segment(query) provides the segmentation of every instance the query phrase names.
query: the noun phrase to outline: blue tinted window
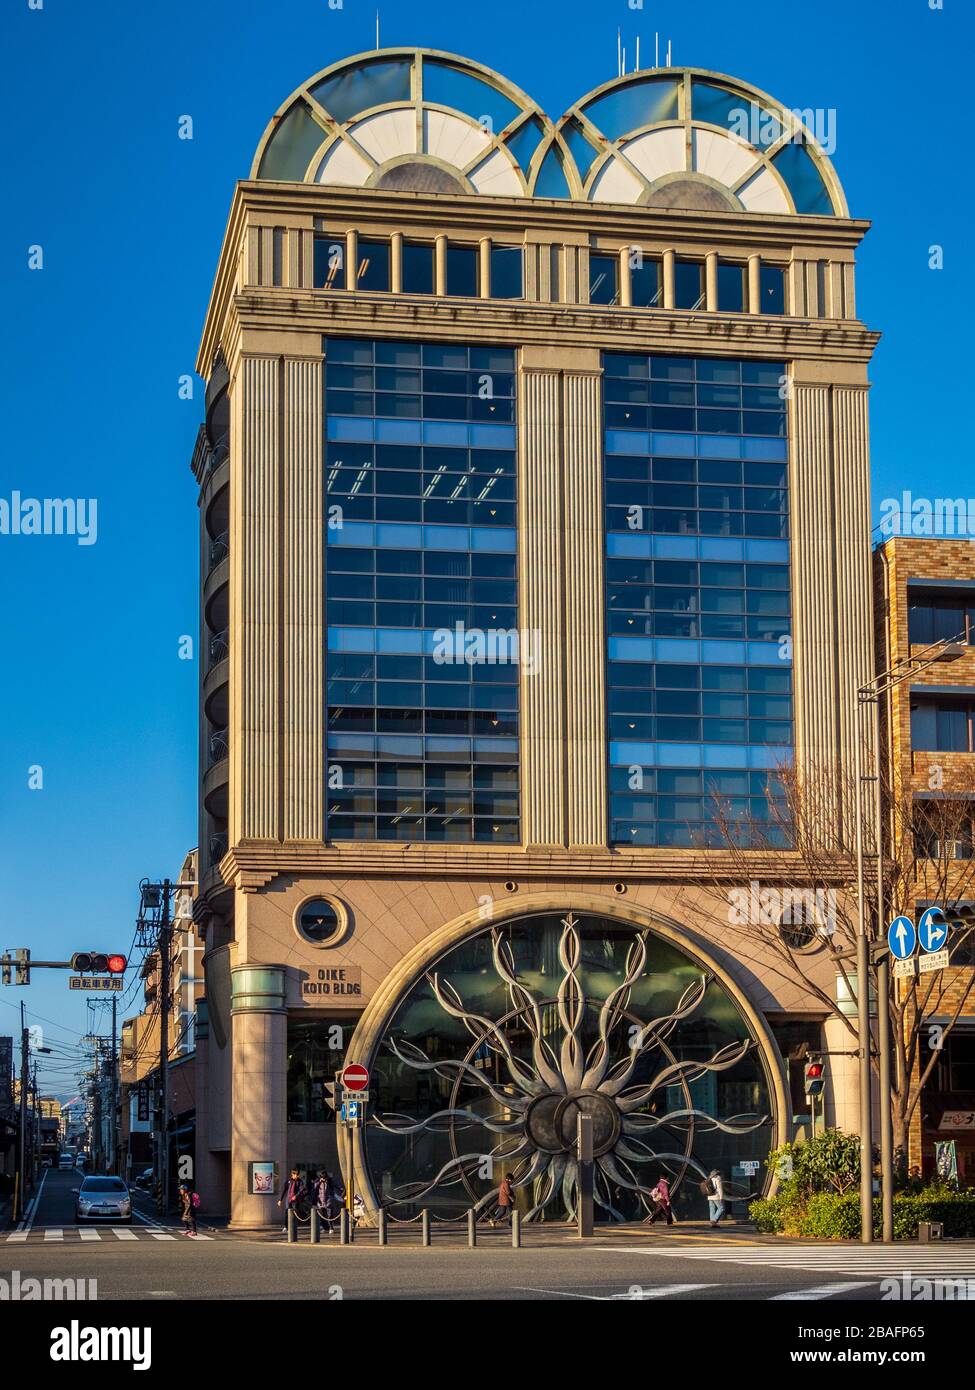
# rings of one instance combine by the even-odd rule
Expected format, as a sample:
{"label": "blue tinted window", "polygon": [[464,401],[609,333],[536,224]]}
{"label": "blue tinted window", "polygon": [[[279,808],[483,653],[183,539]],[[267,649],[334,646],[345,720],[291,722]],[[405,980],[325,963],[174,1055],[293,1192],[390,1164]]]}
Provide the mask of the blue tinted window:
{"label": "blue tinted window", "polygon": [[492,299],[520,299],[524,297],[523,276],[523,253],[521,247],[506,247],[492,246],[490,257],[490,290]]}
{"label": "blue tinted window", "polygon": [[434,249],[432,245],[412,243],[404,243],[402,250],[402,288],[404,293],[423,294],[434,294]]}
{"label": "blue tinted window", "polygon": [[[387,427],[411,431],[410,442],[332,441],[326,451],[327,504],[340,510],[339,524],[326,531],[326,589],[329,783],[326,830],[330,838],[513,843],[519,839],[518,692],[517,601],[514,426],[475,425],[469,416],[493,401],[513,423],[515,355],[508,349],[325,339],[325,414],[334,402],[358,413],[379,439]],[[494,448],[496,429],[504,428],[509,449]],[[477,448],[476,430],[489,432],[489,448]],[[383,418],[402,407],[418,418]],[[442,435],[427,438],[429,429],[453,431],[449,440]],[[424,419],[428,410],[454,419]]]}
{"label": "blue tinted window", "polygon": [[679,84],[671,79],[638,79],[626,87],[616,88],[589,104],[585,109],[586,118],[612,141],[633,131],[664,121],[676,119],[678,112],[678,98]]}
{"label": "blue tinted window", "polygon": [[313,98],[339,122],[345,122],[373,106],[400,101],[409,101],[411,96],[410,62],[406,60],[382,60],[363,64],[326,79],[309,90]]}
{"label": "blue tinted window", "polygon": [[500,134],[520,113],[520,108],[488,83],[473,75],[448,66],[435,60],[426,59],[423,64],[423,99],[428,102],[453,108],[466,114],[479,124],[486,116],[494,133]]}
{"label": "blue tinted window", "polygon": [[[752,834],[758,843],[780,842],[781,809],[767,803],[762,787],[750,790],[750,768],[769,769],[788,756],[792,741],[791,673],[778,641],[791,630],[789,567],[787,476],[784,452],[785,405],[777,391],[784,364],[605,354],[605,384],[609,777],[613,793],[610,832],[613,843],[688,845],[722,842],[715,826],[713,791],[697,783],[689,789],[660,779],[688,778],[688,766],[704,767],[737,795],[743,835]],[[751,458],[760,437],[741,434],[745,418],[766,416],[782,461]],[[684,432],[642,429],[648,409],[655,425],[657,410],[686,416]]]}

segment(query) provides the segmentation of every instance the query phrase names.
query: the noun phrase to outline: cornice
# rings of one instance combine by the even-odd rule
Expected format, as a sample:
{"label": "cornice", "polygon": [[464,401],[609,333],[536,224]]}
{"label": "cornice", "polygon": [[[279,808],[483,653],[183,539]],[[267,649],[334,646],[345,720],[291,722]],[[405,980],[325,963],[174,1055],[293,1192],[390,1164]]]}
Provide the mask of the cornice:
{"label": "cornice", "polygon": [[292,288],[250,289],[234,297],[233,314],[244,337],[239,348],[247,356],[247,332],[357,333],[412,337],[434,334],[440,339],[491,340],[498,344],[599,347],[605,350],[744,354],[868,363],[881,336],[856,320],[833,320],[657,310],[485,300],[460,300],[398,294],[354,295]]}
{"label": "cornice", "polygon": [[[615,850],[597,847],[565,848],[519,848],[474,845],[444,846],[427,844],[390,845],[373,842],[329,844],[311,842],[243,841],[230,849],[219,865],[222,881],[246,891],[257,891],[279,876],[387,879],[416,878],[487,879],[525,881],[605,882],[629,884],[678,882],[698,887],[726,876],[728,882],[741,882],[744,858],[736,852],[701,854],[691,850]],[[747,857],[747,873],[764,882],[798,881],[806,861],[794,854],[757,852]],[[848,874],[848,862],[838,857],[834,882],[840,884]]]}

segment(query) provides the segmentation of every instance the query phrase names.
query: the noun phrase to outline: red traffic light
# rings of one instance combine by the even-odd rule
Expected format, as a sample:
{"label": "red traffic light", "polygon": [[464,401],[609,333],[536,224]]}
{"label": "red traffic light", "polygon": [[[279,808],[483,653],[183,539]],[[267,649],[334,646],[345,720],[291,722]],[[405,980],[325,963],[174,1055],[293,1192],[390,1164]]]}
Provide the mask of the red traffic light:
{"label": "red traffic light", "polygon": [[824,1069],[822,1063],[812,1063],[807,1066],[806,1071],[806,1075],[807,1079],[813,1079],[818,1078],[823,1075]]}
{"label": "red traffic light", "polygon": [[107,969],[112,974],[123,974],[127,965],[126,956],[118,954],[108,955],[107,962]]}

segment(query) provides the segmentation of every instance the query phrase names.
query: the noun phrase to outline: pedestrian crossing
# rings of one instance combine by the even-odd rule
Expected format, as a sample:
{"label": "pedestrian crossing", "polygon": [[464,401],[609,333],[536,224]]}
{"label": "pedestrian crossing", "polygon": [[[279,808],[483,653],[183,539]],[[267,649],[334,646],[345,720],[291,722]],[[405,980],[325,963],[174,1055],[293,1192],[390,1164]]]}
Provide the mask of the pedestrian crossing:
{"label": "pedestrian crossing", "polygon": [[597,1248],[617,1255],[625,1251],[630,1254],[715,1263],[829,1274],[842,1274],[852,1278],[895,1277],[905,1273],[936,1278],[975,1278],[975,1242],[938,1244],[924,1246],[907,1243],[892,1245],[804,1245],[738,1244],[719,1247],[713,1246],[671,1245],[663,1242],[652,1246],[629,1246],[617,1245]]}
{"label": "pedestrian crossing", "polygon": [[[669,1299],[688,1298],[705,1290],[728,1288],[714,1283],[682,1283],[646,1286],[634,1285],[622,1292],[601,1294],[572,1290],[544,1288],[533,1286],[514,1286],[516,1291],[586,1301],[661,1301]],[[874,1280],[834,1282],[767,1295],[758,1301],[823,1301],[833,1298],[848,1297],[851,1293],[877,1287]]]}
{"label": "pedestrian crossing", "polygon": [[[15,1231],[0,1237],[6,1244],[51,1244],[139,1242],[144,1243],[148,1241],[169,1242],[177,1240],[182,1234],[182,1229],[177,1227],[141,1227],[72,1227],[68,1228],[50,1227],[35,1227],[30,1230]],[[212,1241],[212,1236],[198,1233],[195,1239],[199,1241]]]}

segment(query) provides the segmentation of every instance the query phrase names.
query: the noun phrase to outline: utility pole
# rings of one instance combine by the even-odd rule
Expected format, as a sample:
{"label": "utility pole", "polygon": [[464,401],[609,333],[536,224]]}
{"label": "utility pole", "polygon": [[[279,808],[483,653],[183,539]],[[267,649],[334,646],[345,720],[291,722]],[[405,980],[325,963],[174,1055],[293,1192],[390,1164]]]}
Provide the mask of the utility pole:
{"label": "utility pole", "polygon": [[168,1055],[169,1051],[170,940],[170,881],[167,877],[162,884],[162,910],[159,935],[160,969],[160,1148],[160,1210],[163,1214],[169,1209],[169,1145],[168,1141],[169,1099]]}
{"label": "utility pole", "polygon": [[111,1173],[117,1173],[119,1164],[119,1107],[118,1084],[117,1019],[117,999],[113,993],[112,1000],[111,1080],[111,1128],[110,1135],[111,1157]]}
{"label": "utility pole", "polygon": [[26,1134],[27,1112],[27,1078],[29,1055],[29,1035],[25,1022],[25,1007],[21,1000],[21,1052],[19,1126],[19,1154],[18,1161],[19,1183],[19,1201],[20,1207],[18,1215],[22,1217],[25,1204],[26,1172]]}

